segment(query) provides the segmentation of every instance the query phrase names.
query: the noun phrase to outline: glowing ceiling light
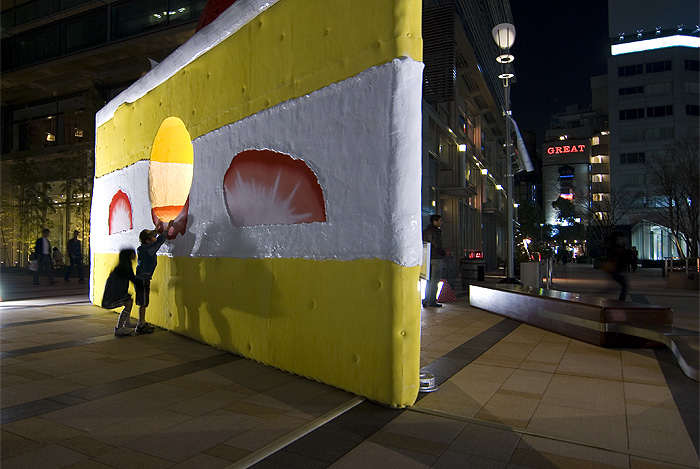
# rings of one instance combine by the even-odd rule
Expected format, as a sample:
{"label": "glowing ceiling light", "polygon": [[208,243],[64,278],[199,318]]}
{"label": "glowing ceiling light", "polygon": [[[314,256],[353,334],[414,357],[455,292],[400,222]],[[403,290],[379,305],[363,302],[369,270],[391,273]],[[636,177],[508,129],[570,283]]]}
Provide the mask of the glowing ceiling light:
{"label": "glowing ceiling light", "polygon": [[467,148],[467,145],[465,144],[459,144],[458,146],[458,150],[461,152],[466,152]]}
{"label": "glowing ceiling light", "polygon": [[497,190],[503,190],[503,189],[502,185],[498,184],[496,184],[495,187]]}
{"label": "glowing ceiling light", "polygon": [[488,169],[484,168],[480,170],[482,175],[487,175],[489,174]]}

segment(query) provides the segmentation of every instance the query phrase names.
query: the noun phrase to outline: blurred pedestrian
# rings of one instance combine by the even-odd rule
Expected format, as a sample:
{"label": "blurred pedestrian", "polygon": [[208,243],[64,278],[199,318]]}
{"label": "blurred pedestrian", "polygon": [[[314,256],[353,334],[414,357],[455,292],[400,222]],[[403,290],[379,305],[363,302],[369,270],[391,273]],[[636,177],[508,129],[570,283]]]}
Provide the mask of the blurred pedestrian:
{"label": "blurred pedestrian", "polygon": [[629,266],[629,261],[626,252],[626,247],[623,235],[618,232],[614,232],[608,240],[607,253],[607,260],[609,267],[606,269],[614,281],[620,285],[621,289],[618,300],[624,301],[626,297],[628,288],[626,279],[623,273]]}
{"label": "blurred pedestrian", "polygon": [[38,263],[38,267],[34,274],[33,281],[34,285],[39,285],[39,275],[42,269],[46,271],[50,284],[55,284],[56,282],[53,278],[53,269],[51,244],[48,238],[49,238],[51,231],[46,227],[42,232],[42,236],[35,241],[34,254]]}

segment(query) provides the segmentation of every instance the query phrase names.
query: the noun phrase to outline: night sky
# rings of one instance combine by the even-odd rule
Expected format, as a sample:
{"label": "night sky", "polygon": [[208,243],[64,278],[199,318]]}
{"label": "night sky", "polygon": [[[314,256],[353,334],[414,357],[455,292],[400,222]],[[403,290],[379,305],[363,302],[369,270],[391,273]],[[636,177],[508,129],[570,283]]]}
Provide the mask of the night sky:
{"label": "night sky", "polygon": [[511,51],[515,58],[514,64],[517,82],[511,86],[512,115],[521,129],[536,132],[538,144],[542,143],[552,114],[565,111],[567,105],[578,104],[585,109],[591,102],[590,77],[607,73],[607,59],[609,53],[607,0],[510,0],[516,31],[516,39]]}

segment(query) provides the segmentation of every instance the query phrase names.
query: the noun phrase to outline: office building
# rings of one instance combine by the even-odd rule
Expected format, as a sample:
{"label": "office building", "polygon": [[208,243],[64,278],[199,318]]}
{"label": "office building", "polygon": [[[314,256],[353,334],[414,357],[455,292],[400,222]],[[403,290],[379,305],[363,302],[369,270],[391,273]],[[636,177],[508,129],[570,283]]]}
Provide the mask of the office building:
{"label": "office building", "polygon": [[[621,222],[628,234],[631,245],[637,246],[642,260],[658,260],[679,255],[679,250],[684,251],[683,240],[677,241],[669,229],[672,223],[665,215],[668,211],[668,199],[658,185],[649,164],[657,157],[664,154],[669,146],[686,138],[697,137],[700,124],[700,29],[697,22],[700,17],[698,3],[681,0],[658,2],[651,0],[625,0],[609,2],[609,33],[611,44],[611,54],[608,60],[608,76],[610,131],[610,171],[611,191],[621,196],[632,198],[635,202]],[[695,168],[699,164],[696,151]]]}
{"label": "office building", "polygon": [[97,1],[73,0],[15,0],[2,3],[2,54],[2,144],[1,148],[2,202],[2,249],[0,260],[4,265],[26,265],[29,252],[44,226],[51,227],[51,243],[63,250],[74,229],[81,231],[83,258],[88,259],[91,194],[95,139],[95,111],[162,60],[193,34],[206,0]]}
{"label": "office building", "polygon": [[423,136],[423,178],[422,211],[425,226],[431,213],[440,213],[443,218],[443,239],[448,252],[445,269],[448,280],[452,279],[464,259],[481,255],[488,268],[496,268],[507,258],[506,241],[507,227],[505,183],[507,168],[503,145],[505,141],[504,93],[495,58],[501,53],[492,39],[491,29],[499,23],[513,22],[508,1],[498,1],[482,4],[459,0],[455,1],[425,1],[423,21],[424,53]]}

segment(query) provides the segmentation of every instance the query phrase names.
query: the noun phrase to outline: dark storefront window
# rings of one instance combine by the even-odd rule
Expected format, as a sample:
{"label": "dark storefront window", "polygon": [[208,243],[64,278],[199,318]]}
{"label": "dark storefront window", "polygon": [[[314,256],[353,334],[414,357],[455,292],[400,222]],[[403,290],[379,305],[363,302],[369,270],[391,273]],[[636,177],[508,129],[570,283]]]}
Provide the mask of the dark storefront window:
{"label": "dark storefront window", "polygon": [[203,10],[207,0],[170,0],[170,13],[169,20],[171,24],[176,24],[198,20]]}
{"label": "dark storefront window", "polygon": [[52,25],[30,31],[15,38],[14,61],[16,66],[28,65],[29,64],[54,58],[58,55],[58,25]]}
{"label": "dark storefront window", "polygon": [[63,54],[82,50],[103,43],[107,41],[107,15],[105,7],[93,11],[87,14],[69,20],[60,24],[60,29],[61,45],[59,53]]}
{"label": "dark storefront window", "polygon": [[19,125],[19,142],[20,150],[34,150],[56,145],[57,141],[56,128],[56,120],[54,116],[45,118],[36,119],[20,124]]}
{"label": "dark storefront window", "polygon": [[[60,56],[134,36],[170,26],[197,21],[205,6],[207,0],[131,0],[111,6],[111,11],[106,7],[100,7],[80,16],[60,21],[2,39],[1,64],[2,70],[7,71],[17,68],[54,59]],[[25,22],[44,17],[58,10],[59,0],[37,0],[15,8],[4,11],[2,15],[2,29],[7,30],[19,24],[20,15]],[[60,0],[60,9],[63,10],[86,2],[86,0]],[[34,16],[20,12],[20,8],[28,8]],[[107,37],[107,29],[111,23],[111,37]],[[49,2],[51,6],[44,9],[43,2]]]}
{"label": "dark storefront window", "polygon": [[95,139],[94,130],[94,113],[83,111],[73,111],[64,113],[64,128],[63,143],[68,144],[79,143],[85,141],[90,141]]}
{"label": "dark storefront window", "polygon": [[59,11],[59,0],[36,0],[16,7],[15,9],[15,21],[17,26],[30,22],[35,20],[55,13]]}
{"label": "dark storefront window", "polygon": [[60,2],[60,10],[65,10],[91,1],[93,0],[59,0]]}
{"label": "dark storefront window", "polygon": [[119,4],[112,7],[111,29],[111,39],[115,40],[126,37],[137,35],[166,25],[168,20],[168,9],[169,5],[167,0],[146,0],[136,2],[132,1]]}

